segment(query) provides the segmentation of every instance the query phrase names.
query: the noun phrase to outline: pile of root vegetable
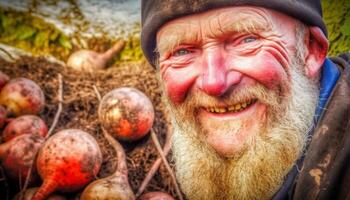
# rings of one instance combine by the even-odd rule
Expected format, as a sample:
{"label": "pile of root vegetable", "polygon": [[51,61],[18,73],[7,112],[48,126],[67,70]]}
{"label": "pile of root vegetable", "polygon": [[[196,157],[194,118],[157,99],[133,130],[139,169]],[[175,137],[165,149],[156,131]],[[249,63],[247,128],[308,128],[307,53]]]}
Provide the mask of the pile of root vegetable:
{"label": "pile of root vegetable", "polygon": [[[99,100],[93,87],[95,85],[102,96],[115,88],[122,87],[132,87],[138,89],[148,96],[154,106],[155,115],[153,129],[163,147],[167,136],[170,131],[169,122],[164,105],[161,100],[161,95],[154,69],[146,63],[123,64],[117,67],[113,67],[103,70],[92,72],[75,71],[60,64],[48,61],[46,58],[38,57],[30,57],[22,56],[14,62],[8,62],[0,58],[0,70],[7,74],[10,78],[23,77],[30,79],[39,85],[43,91],[46,99],[44,109],[39,115],[46,123],[50,128],[58,109],[59,101],[59,83],[58,78],[60,73],[62,76],[63,90],[62,91],[63,103],[62,111],[59,117],[54,132],[55,133],[61,130],[73,128],[82,130],[90,134],[97,140],[102,152],[102,165],[96,179],[106,177],[115,171],[116,165],[116,153],[108,141],[103,135],[98,118],[98,112]],[[142,139],[135,142],[121,142],[126,154],[129,182],[134,193],[136,193],[150,168],[159,157],[159,154],[149,134]],[[172,195],[174,198],[178,198],[172,179],[164,164],[162,163],[155,175],[147,185],[145,191],[162,191]],[[12,199],[14,195],[22,189],[24,183],[12,182],[7,179],[2,168],[0,174],[0,199]],[[68,194],[62,194],[68,199],[78,199],[81,191]],[[168,155],[168,160],[171,160],[170,155]],[[30,187],[41,186],[39,184]]]}

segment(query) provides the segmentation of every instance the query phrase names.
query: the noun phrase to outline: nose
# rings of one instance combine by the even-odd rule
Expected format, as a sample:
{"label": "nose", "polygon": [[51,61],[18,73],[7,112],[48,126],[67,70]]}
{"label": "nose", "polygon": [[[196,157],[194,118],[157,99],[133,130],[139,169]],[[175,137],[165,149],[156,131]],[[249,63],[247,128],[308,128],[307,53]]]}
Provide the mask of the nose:
{"label": "nose", "polygon": [[202,74],[199,81],[199,88],[203,91],[209,95],[214,96],[222,96],[230,87],[233,84],[230,77],[228,77],[229,70],[227,68],[224,55],[220,48],[204,51],[202,59]]}

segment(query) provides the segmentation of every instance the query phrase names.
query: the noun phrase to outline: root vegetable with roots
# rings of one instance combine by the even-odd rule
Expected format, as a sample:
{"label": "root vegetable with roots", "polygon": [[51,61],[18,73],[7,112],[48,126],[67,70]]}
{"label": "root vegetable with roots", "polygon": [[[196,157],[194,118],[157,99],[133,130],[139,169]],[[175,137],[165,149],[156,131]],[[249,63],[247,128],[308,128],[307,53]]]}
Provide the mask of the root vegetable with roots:
{"label": "root vegetable with roots", "polygon": [[100,169],[102,161],[102,154],[96,140],[89,134],[81,130],[75,129],[67,129],[59,132],[48,138],[40,150],[37,157],[37,169],[39,174],[43,181],[43,183],[31,200],[42,200],[47,198],[53,191],[68,192],[75,192],[83,188],[95,178]]}
{"label": "root vegetable with roots", "polygon": [[[116,168],[115,172],[111,175],[107,177],[97,180],[89,184],[84,190],[81,195],[80,200],[134,200],[135,196],[132,190],[128,181],[128,171],[126,161],[126,157],[125,152],[123,148],[120,143],[116,140],[106,131],[102,127],[102,131],[104,136],[112,146],[115,151],[117,155],[117,161]],[[100,94],[95,86],[93,86],[95,92],[101,106],[101,98]]]}
{"label": "root vegetable with roots", "polygon": [[67,66],[68,66],[76,70],[87,71],[91,72],[98,69],[104,69],[106,66],[108,61],[110,60],[125,47],[125,41],[121,40],[114,44],[112,48],[103,53],[99,53],[89,50],[80,50],[76,52],[75,52],[68,58],[67,62]]}
{"label": "root vegetable with roots", "polygon": [[[143,93],[136,89],[125,87],[123,88],[118,88],[111,91],[104,96],[100,102],[98,113],[100,122],[104,130],[119,139],[126,141],[133,141],[143,137],[148,132],[151,130],[151,137],[157,148],[157,150],[161,156],[163,161],[167,168],[174,182],[179,199],[183,199],[174,175],[163,153],[156,135],[152,129],[154,118],[154,109],[152,103]],[[95,93],[99,99],[101,99],[100,95],[96,87],[94,86]],[[144,190],[140,188],[137,194],[137,196]],[[145,188],[145,185],[141,186]]]}
{"label": "root vegetable with roots", "polygon": [[7,142],[13,138],[23,134],[27,134],[38,135],[45,137],[48,131],[47,127],[45,123],[40,117],[33,115],[24,115],[14,119],[14,120],[8,123],[4,130],[1,137],[3,142]]}
{"label": "root vegetable with roots", "polygon": [[8,116],[18,116],[26,114],[31,114],[36,115],[44,108],[45,100],[44,94],[40,87],[36,83],[31,80],[24,78],[17,78],[9,81],[2,89],[0,93],[0,105],[2,105],[6,108]]}
{"label": "root vegetable with roots", "polygon": [[4,168],[5,172],[10,179],[14,181],[20,181],[20,183],[24,183],[27,176],[32,168],[30,178],[30,184],[36,182],[40,179],[35,168],[37,167],[31,167],[33,163],[35,165],[34,160],[37,153],[44,141],[43,137],[39,135],[34,135],[27,134],[21,135],[16,137],[9,141],[0,145],[0,156],[1,164]]}
{"label": "root vegetable with roots", "polygon": [[[13,200],[31,200],[33,196],[36,192],[38,189],[38,187],[34,187],[36,188],[30,188],[24,191],[17,194],[16,195]],[[66,198],[60,195],[54,194],[50,194],[52,195],[48,196],[46,200],[66,200]]]}
{"label": "root vegetable with roots", "polygon": [[107,139],[113,147],[117,154],[117,168],[115,172],[111,175],[105,178],[99,179],[89,184],[84,190],[79,200],[134,200],[135,196],[132,190],[128,181],[128,171],[126,163],[126,157],[125,152],[122,146],[112,137],[108,133],[104,132],[104,134]]}
{"label": "root vegetable with roots", "polygon": [[10,79],[8,75],[7,75],[1,71],[0,72],[0,92],[1,90],[6,84]]}
{"label": "root vegetable with roots", "polygon": [[4,106],[1,106],[0,104],[0,132],[1,130],[2,129],[6,122],[7,116],[6,118],[7,114],[7,111]]}
{"label": "root vegetable with roots", "polygon": [[157,192],[149,192],[143,195],[138,199],[140,200],[174,200],[174,198],[168,194],[163,192],[155,191]]}

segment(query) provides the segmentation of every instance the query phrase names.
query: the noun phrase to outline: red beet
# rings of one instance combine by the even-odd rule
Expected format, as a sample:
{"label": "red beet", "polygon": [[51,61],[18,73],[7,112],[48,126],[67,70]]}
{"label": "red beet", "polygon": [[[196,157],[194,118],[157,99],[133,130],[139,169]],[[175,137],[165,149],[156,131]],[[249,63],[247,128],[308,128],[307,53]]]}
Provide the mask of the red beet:
{"label": "red beet", "polygon": [[59,132],[50,137],[44,144],[38,153],[37,162],[37,166],[38,172],[44,182],[32,199],[33,200],[41,200],[46,198],[51,193],[55,191],[68,192],[74,192],[81,189],[95,178],[101,166],[102,160],[102,154],[96,141],[92,136],[85,132],[77,129],[68,129]]}
{"label": "red beet", "polygon": [[[21,183],[24,183],[27,176],[30,168],[32,164],[39,149],[44,141],[44,137],[37,135],[32,135],[24,134],[26,135],[21,135],[7,142],[0,145],[0,155],[1,163],[8,177],[12,180],[17,181],[21,180]],[[32,169],[31,179],[30,183],[34,183],[40,180],[38,176],[36,170],[35,163],[34,161]]]}
{"label": "red beet", "polygon": [[89,50],[80,50],[76,52],[75,52],[68,58],[67,65],[68,66],[74,69],[93,72],[95,70],[100,69],[104,69],[106,66],[107,62],[113,58],[113,56],[120,52],[124,47],[125,43],[124,41],[120,40],[111,48],[105,52],[103,53],[99,53]]}
{"label": "red beet", "polygon": [[[36,187],[34,188],[30,188],[26,190],[22,193],[20,193],[16,194],[16,195],[13,200],[31,200],[33,196],[36,192],[39,189]],[[66,198],[60,195],[53,194],[49,196],[46,200],[66,200]]]}
{"label": "red beet", "polygon": [[154,109],[152,104],[148,97],[140,91],[134,88],[123,87],[115,89],[106,94],[102,99],[100,103],[98,113],[100,122],[104,129],[114,137],[121,140],[128,141],[134,141],[139,139],[145,136],[149,131],[153,124],[154,118]]}
{"label": "red beet", "polygon": [[0,72],[0,92],[1,90],[6,84],[10,79],[8,75],[7,75],[1,71]]}
{"label": "red beet", "polygon": [[40,117],[33,115],[24,115],[15,119],[8,123],[3,132],[2,137],[3,142],[6,142],[17,136],[24,134],[28,134],[39,135],[45,137],[48,131],[45,123]]}
{"label": "red beet", "polygon": [[149,192],[145,194],[140,197],[139,200],[174,200],[174,198],[168,194],[163,192]]}
{"label": "red beet", "polygon": [[134,200],[135,196],[132,190],[128,181],[128,171],[126,163],[126,157],[125,152],[123,148],[118,141],[117,142],[114,138],[104,131],[104,134],[106,138],[110,143],[116,152],[117,162],[117,168],[113,174],[107,177],[94,181],[87,186],[82,193],[79,200]]}
{"label": "red beet", "polygon": [[6,109],[2,106],[0,104],[0,130],[2,129],[5,124],[6,120],[7,113]]}
{"label": "red beet", "polygon": [[[1,129],[5,124],[7,113],[6,109],[4,109],[6,108],[0,105],[0,131]],[[1,71],[0,72],[0,93],[2,89],[6,84],[9,80],[9,78],[6,74]]]}
{"label": "red beet", "polygon": [[9,115],[18,116],[26,114],[38,114],[42,110],[44,106],[45,100],[43,92],[39,86],[34,82],[28,79],[24,78],[17,78],[13,79],[5,85],[1,91],[0,96],[0,104],[4,106],[7,110]]}

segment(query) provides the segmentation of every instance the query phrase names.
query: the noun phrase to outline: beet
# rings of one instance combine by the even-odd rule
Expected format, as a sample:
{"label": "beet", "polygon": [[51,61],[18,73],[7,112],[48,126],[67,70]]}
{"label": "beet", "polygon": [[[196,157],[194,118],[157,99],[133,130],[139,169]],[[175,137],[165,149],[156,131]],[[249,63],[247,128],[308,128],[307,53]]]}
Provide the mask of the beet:
{"label": "beet", "polygon": [[105,52],[103,53],[99,53],[89,50],[80,50],[76,52],[75,52],[68,58],[67,62],[67,66],[68,66],[76,70],[79,70],[92,72],[97,69],[104,69],[106,66],[107,62],[113,58],[113,56],[120,52],[124,47],[125,43],[124,41],[120,40],[111,48]]}
{"label": "beet", "polygon": [[67,129],[59,132],[50,137],[44,144],[38,153],[37,162],[37,166],[38,172],[43,181],[43,183],[32,199],[35,200],[41,200],[47,198],[48,195],[55,191],[68,192],[75,192],[81,189],[95,178],[100,169],[102,161],[102,153],[95,139],[89,134],[81,130],[75,129]]}
{"label": "beet", "polygon": [[35,115],[39,113],[43,109],[45,102],[45,98],[42,90],[36,83],[31,80],[24,78],[16,78],[7,83],[2,89],[0,93],[0,105],[2,105],[6,108],[8,112],[7,114],[11,116],[18,116],[26,114],[31,114]]}
{"label": "beet", "polygon": [[1,71],[0,72],[0,92],[1,90],[6,84],[10,79],[8,75],[7,75]]}
{"label": "beet", "polygon": [[138,199],[140,200],[174,200],[174,198],[168,194],[167,193],[156,191],[158,192],[149,192],[143,195]]}
{"label": "beet", "polygon": [[[30,188],[21,193],[16,194],[16,195],[13,200],[31,200],[33,196],[36,192],[38,189],[38,187],[34,187],[36,188]],[[55,194],[51,194],[53,195],[48,196],[46,200],[66,200],[66,198],[60,195]]]}
{"label": "beet", "polygon": [[21,181],[21,183],[24,183],[27,176],[29,172],[30,167],[32,166],[32,168],[30,184],[35,183],[40,180],[36,170],[35,164],[34,160],[37,153],[44,141],[43,137],[38,135],[34,135],[24,134],[26,135],[21,135],[7,142],[0,145],[0,155],[1,163],[4,169],[6,174],[11,180],[16,181]]}
{"label": "beet", "polygon": [[1,106],[0,104],[0,130],[2,129],[6,122],[7,111],[4,106]]}
{"label": "beet", "polygon": [[9,141],[13,138],[23,134],[28,134],[39,135],[44,137],[46,136],[48,131],[47,127],[45,123],[40,117],[33,115],[24,115],[15,119],[8,123],[8,124],[3,131],[2,136],[2,141],[5,142]]}
{"label": "beet", "polygon": [[120,140],[127,141],[134,141],[140,139],[146,135],[149,131],[153,124],[154,118],[154,109],[152,103],[145,94],[138,90],[134,88],[122,87],[113,90],[106,94],[102,99],[100,103],[98,113],[100,122],[103,128],[110,134],[114,137]]}
{"label": "beet", "polygon": [[99,179],[93,182],[86,187],[81,195],[80,200],[134,200],[135,196],[132,190],[128,181],[128,172],[126,162],[126,157],[125,152],[122,146],[112,137],[104,131],[104,135],[115,150],[117,154],[117,167],[115,172],[111,175],[105,178]]}

